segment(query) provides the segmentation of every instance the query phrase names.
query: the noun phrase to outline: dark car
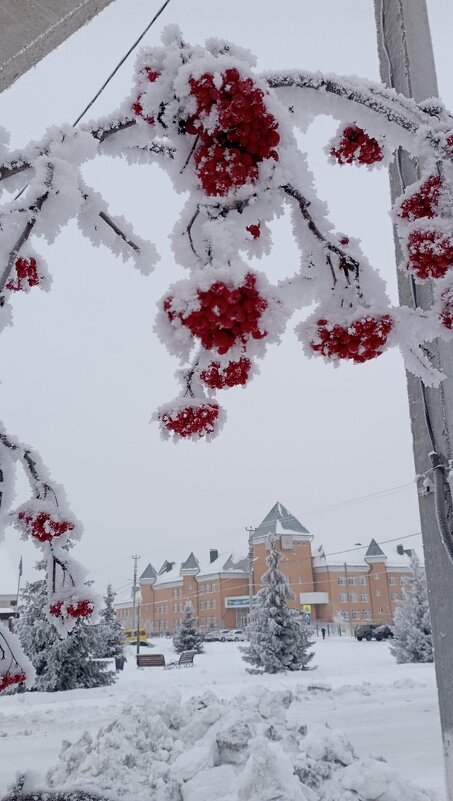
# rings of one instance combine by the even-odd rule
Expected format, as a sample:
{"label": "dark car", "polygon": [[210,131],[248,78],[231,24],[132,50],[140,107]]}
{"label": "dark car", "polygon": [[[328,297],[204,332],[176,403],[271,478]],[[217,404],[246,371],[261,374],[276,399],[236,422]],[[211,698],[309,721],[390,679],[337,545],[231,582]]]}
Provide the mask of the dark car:
{"label": "dark car", "polygon": [[390,626],[386,625],[378,625],[374,632],[374,636],[376,640],[388,639],[394,637],[394,634]]}

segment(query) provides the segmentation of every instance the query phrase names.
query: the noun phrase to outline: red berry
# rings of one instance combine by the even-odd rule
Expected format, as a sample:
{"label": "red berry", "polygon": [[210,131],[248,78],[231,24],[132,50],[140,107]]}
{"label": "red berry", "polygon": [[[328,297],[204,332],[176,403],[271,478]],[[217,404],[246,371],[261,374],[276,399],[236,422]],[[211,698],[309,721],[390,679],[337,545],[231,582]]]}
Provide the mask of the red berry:
{"label": "red berry", "polygon": [[219,408],[217,404],[213,403],[207,403],[200,406],[191,406],[189,404],[186,408],[172,412],[164,412],[159,414],[159,418],[166,429],[170,432],[176,434],[182,438],[186,438],[196,434],[200,437],[213,433],[215,429],[215,425],[219,415]]}
{"label": "red berry", "polygon": [[136,116],[143,118],[149,125],[154,125],[155,121],[154,117],[150,116],[144,116],[143,112],[143,108],[141,102],[141,94],[137,99],[132,105],[132,110]]}
{"label": "red berry", "polygon": [[8,688],[9,687],[26,681],[26,676],[23,671],[19,671],[15,673],[8,673],[0,674],[0,692]]}
{"label": "red berry", "polygon": [[94,606],[92,602],[86,599],[85,599],[72,603],[68,603],[64,610],[63,608],[64,602],[61,600],[57,601],[50,605],[49,611],[52,616],[59,617],[64,617],[66,612],[71,618],[81,618],[90,616],[94,610]]}
{"label": "red berry", "polygon": [[361,128],[357,126],[348,126],[343,130],[341,138],[337,146],[333,146],[330,151],[331,156],[335,158],[339,164],[349,164],[356,163],[364,165],[370,165],[382,161],[384,156],[382,147],[376,139],[370,136]]}
{"label": "red berry", "polygon": [[422,218],[434,218],[440,195],[442,182],[440,176],[434,174],[424,182],[418,191],[402,202],[398,212],[398,216],[411,221]]}
{"label": "red berry", "polygon": [[453,239],[446,235],[438,231],[430,230],[417,230],[410,232],[408,239],[408,246],[409,258],[407,266],[408,270],[413,273],[421,280],[441,278],[453,264]]}
{"label": "red berry", "polygon": [[[272,158],[278,161],[278,154],[274,149],[279,143],[278,122],[267,110],[263,100],[264,92],[255,86],[250,78],[242,79],[237,68],[230,68],[223,74],[221,88],[216,87],[213,74],[206,73],[198,79],[190,78],[191,95],[196,98],[197,112],[185,122],[185,132],[200,137],[200,144],[195,153],[197,173],[204,191],[210,196],[223,195],[248,182],[256,182],[258,175],[258,164],[265,159]],[[217,125],[212,131],[211,111],[215,105],[217,113]]]}
{"label": "red berry", "polygon": [[148,79],[150,82],[154,82],[159,78],[161,73],[150,67],[145,67],[145,70],[147,74]]}
{"label": "red berry", "polygon": [[378,356],[382,353],[393,326],[393,319],[388,315],[374,317],[370,315],[355,321],[347,326],[329,323],[326,319],[318,319],[317,324],[317,336],[310,343],[311,348],[315,351],[332,360],[343,359],[351,360],[356,363],[362,363]]}
{"label": "red berry", "polygon": [[254,240],[259,238],[261,234],[261,230],[260,223],[256,224],[253,224],[249,226],[247,226],[246,230],[250,233]]}
{"label": "red berry", "polygon": [[27,513],[21,510],[17,515],[17,518],[26,533],[41,542],[49,541],[66,533],[74,529],[74,524],[68,521],[60,520],[60,521],[53,519],[49,513],[43,511],[36,514]]}
{"label": "red berry", "polygon": [[15,279],[10,279],[5,287],[11,291],[17,291],[24,290],[28,284],[29,287],[38,285],[40,281],[40,277],[37,270],[37,262],[33,257],[29,259],[18,258],[15,263],[15,270],[16,274]]}
{"label": "red berry", "polygon": [[346,246],[348,245],[350,240],[349,239],[348,237],[343,237],[339,240],[339,244],[342,246]]}
{"label": "red berry", "polygon": [[[233,346],[238,343],[245,345],[249,338],[262,339],[267,333],[260,330],[259,325],[262,314],[267,307],[267,302],[256,289],[256,276],[248,272],[242,285],[232,289],[222,281],[217,281],[206,291],[199,290],[197,294],[198,308],[185,314],[181,313],[177,316],[195,337],[199,338],[204,348],[208,350],[215,349],[220,354],[224,354]],[[175,318],[175,313],[171,307],[171,299],[165,299],[164,308],[171,323]]]}
{"label": "red berry", "polygon": [[242,357],[237,361],[231,361],[225,368],[221,369],[219,362],[211,362],[207,370],[200,372],[200,378],[206,385],[213,389],[222,389],[226,387],[231,387],[239,385],[245,385],[248,380],[251,367],[251,362],[248,358]]}

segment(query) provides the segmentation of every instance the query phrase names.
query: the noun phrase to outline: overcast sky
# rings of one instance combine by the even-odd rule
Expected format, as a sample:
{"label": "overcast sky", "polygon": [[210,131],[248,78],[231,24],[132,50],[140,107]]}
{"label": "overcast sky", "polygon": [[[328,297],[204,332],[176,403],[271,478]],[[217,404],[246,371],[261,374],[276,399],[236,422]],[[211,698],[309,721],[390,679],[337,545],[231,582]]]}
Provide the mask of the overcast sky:
{"label": "overcast sky", "polygon": [[[1,416],[9,432],[36,447],[57,481],[65,485],[71,506],[85,526],[84,539],[73,554],[89,568],[101,592],[110,579],[117,588],[131,581],[132,553],[141,554],[141,567],[205,552],[211,547],[246,552],[245,526],[258,524],[278,499],[315,535],[315,543],[333,552],[366,542],[408,536],[420,531],[404,372],[399,351],[393,350],[365,366],[345,365],[336,370],[316,359],[306,360],[290,326],[281,346],[271,348],[261,366],[261,373],[247,389],[232,389],[219,398],[229,414],[226,427],[214,443],[163,443],[150,417],[154,409],[177,394],[173,374],[178,365],[153,334],[155,305],[169,284],[184,273],[174,262],[167,238],[183,203],[158,167],[129,167],[119,161],[101,158],[86,167],[87,180],[103,192],[113,212],[128,217],[141,235],[155,241],[162,258],[153,275],[145,279],[104,249],[94,250],[73,224],[64,230],[50,249],[37,239],[34,246],[46,256],[54,282],[50,294],[35,291],[13,299],[15,326],[1,335],[2,382],[0,386]],[[286,0],[278,4],[269,0],[173,0],[144,40],[147,46],[159,43],[162,27],[178,22],[186,39],[196,44],[211,36],[227,37],[258,55],[258,70],[289,67],[359,75],[379,80],[372,1],[357,0]],[[73,121],[158,8],[161,1],[117,0],[106,10],[0,96],[0,124],[10,131],[13,148],[39,137],[48,125]],[[322,151],[337,123],[323,117],[303,139],[321,198],[327,200],[335,229],[361,238],[365,252],[386,279],[393,300],[397,298],[387,173],[329,166]],[[453,108],[450,34],[453,27],[453,10],[448,0],[428,0],[441,98]],[[263,266],[273,281],[292,272],[298,262],[287,219],[275,226],[275,251]],[[111,112],[128,92],[135,60],[132,56],[90,111],[92,117]],[[8,532],[5,548],[14,564],[23,553],[26,576],[35,561],[35,551]],[[344,503],[392,488],[396,491],[358,502]],[[17,500],[27,498],[21,482]],[[420,548],[418,536],[405,543]]]}

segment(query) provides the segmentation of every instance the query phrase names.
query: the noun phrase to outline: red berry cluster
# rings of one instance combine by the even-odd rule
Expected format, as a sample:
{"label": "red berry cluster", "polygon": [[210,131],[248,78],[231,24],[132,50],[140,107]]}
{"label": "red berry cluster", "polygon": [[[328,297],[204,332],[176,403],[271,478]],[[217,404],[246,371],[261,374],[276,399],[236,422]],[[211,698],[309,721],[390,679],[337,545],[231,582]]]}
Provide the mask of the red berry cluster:
{"label": "red berry cluster", "polygon": [[246,230],[250,233],[253,238],[254,239],[258,239],[261,235],[261,230],[260,223],[256,224],[253,224],[249,226],[247,226]]}
{"label": "red berry cluster", "polygon": [[201,437],[214,432],[216,422],[219,415],[219,408],[217,404],[213,403],[209,403],[199,406],[189,406],[176,412],[164,412],[159,415],[159,418],[167,430],[184,438],[197,434]]}
{"label": "red berry cluster", "polygon": [[336,324],[331,324],[325,319],[318,319],[317,324],[317,339],[310,342],[311,348],[329,358],[348,359],[356,363],[363,363],[381,354],[391,331],[393,327],[393,319],[388,315],[383,315],[378,317],[368,316],[358,320],[346,327]]}
{"label": "red berry cluster", "polygon": [[449,268],[453,266],[453,239],[450,237],[438,231],[428,230],[416,230],[410,232],[407,243],[409,255],[408,267],[409,271],[414,273],[421,280],[439,278],[445,275]]}
{"label": "red berry cluster", "polygon": [[26,286],[31,287],[38,285],[40,281],[37,269],[37,262],[33,257],[29,259],[18,258],[15,263],[15,270],[16,274],[14,279],[10,279],[6,285],[7,289],[14,292],[24,290]]}
{"label": "red berry cluster", "polygon": [[[73,618],[79,618],[88,617],[93,613],[94,609],[93,603],[90,601],[85,599],[72,604],[67,604],[65,608],[68,615]],[[63,617],[63,601],[59,600],[51,605],[49,609],[50,614],[56,617]]]}
{"label": "red berry cluster", "polygon": [[440,176],[434,174],[424,182],[418,191],[404,201],[401,205],[398,214],[401,218],[411,221],[422,218],[433,218],[435,215],[440,196],[442,182]]}
{"label": "red berry cluster", "polygon": [[225,368],[221,369],[219,362],[211,362],[207,370],[200,372],[200,378],[206,385],[213,389],[222,389],[226,387],[231,387],[239,385],[245,385],[248,380],[251,367],[251,362],[248,358],[242,357],[237,361],[231,361]]}
{"label": "red berry cluster", "polygon": [[25,673],[21,672],[10,674],[11,673],[0,674],[0,692],[8,688],[9,687],[20,683],[26,681],[26,677]]}
{"label": "red berry cluster", "polygon": [[[264,101],[264,92],[255,86],[251,78],[242,78],[236,67],[224,71],[221,87],[217,88],[212,74],[206,73],[198,79],[190,78],[191,93],[197,100],[197,112],[186,121],[184,132],[199,136],[201,143],[194,155],[198,176],[205,192],[211,196],[224,195],[247,182],[256,182],[258,175],[258,164],[268,158],[279,159],[275,148],[280,141],[277,119],[267,111]],[[216,106],[217,120],[214,128],[205,125],[205,120]]]}
{"label": "red berry cluster", "polygon": [[18,513],[17,517],[25,529],[27,534],[33,537],[42,543],[53,539],[53,538],[61,536],[69,531],[73,530],[74,524],[68,521],[55,521],[48,512],[41,512],[35,515],[22,511]]}
{"label": "red berry cluster", "polygon": [[337,146],[331,148],[330,153],[337,161],[340,165],[356,163],[363,165],[370,165],[382,161],[384,156],[383,150],[380,144],[375,138],[371,137],[361,128],[357,126],[348,126],[343,130],[341,139]]}
{"label": "red berry cluster", "polygon": [[[256,276],[252,273],[248,273],[245,277],[244,284],[236,288],[230,288],[222,281],[217,281],[206,291],[198,290],[199,309],[190,312],[187,316],[179,315],[182,322],[191,332],[195,336],[199,337],[204,348],[208,350],[216,349],[219,354],[224,354],[234,345],[240,341],[244,346],[250,336],[256,339],[260,339],[267,335],[259,329],[259,322],[262,314],[267,306],[267,302],[259,293],[256,288]],[[164,307],[170,320],[174,319],[175,314],[171,309],[171,298],[164,301]]]}
{"label": "red berry cluster", "polygon": [[[153,116],[143,116],[143,108],[141,102],[141,95],[140,94],[134,103],[133,103],[131,108],[135,115],[143,118],[148,124],[152,125],[156,122]],[[145,70],[148,80],[153,83],[160,77],[160,73],[152,68],[146,66]]]}

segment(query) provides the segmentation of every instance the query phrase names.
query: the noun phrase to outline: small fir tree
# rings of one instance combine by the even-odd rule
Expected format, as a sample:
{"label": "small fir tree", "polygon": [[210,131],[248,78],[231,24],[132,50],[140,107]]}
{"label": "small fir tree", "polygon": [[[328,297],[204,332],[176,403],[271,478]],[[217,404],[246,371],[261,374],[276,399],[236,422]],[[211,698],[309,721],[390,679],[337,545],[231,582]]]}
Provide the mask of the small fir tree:
{"label": "small fir tree", "polygon": [[251,616],[251,623],[249,629],[249,644],[241,649],[243,659],[254,667],[253,672],[275,673],[288,670],[292,671],[306,669],[314,654],[308,650],[314,644],[310,637],[312,628],[301,621],[295,610],[289,609],[286,602],[294,597],[287,580],[277,566],[282,556],[276,549],[275,543],[271,540],[267,560],[268,569],[262,579],[264,586],[257,594],[256,603]]}
{"label": "small fir tree", "polygon": [[183,620],[180,627],[173,637],[173,645],[177,653],[190,650],[195,650],[199,653],[203,653],[202,637],[201,633],[196,629],[194,616],[191,603],[187,603],[185,608]]}
{"label": "small fir tree", "polygon": [[104,686],[112,684],[115,680],[115,674],[108,669],[105,663],[93,661],[93,656],[97,653],[100,626],[92,626],[82,619],[77,620],[75,627],[64,639],[60,638],[55,628],[47,618],[46,613],[48,605],[47,581],[44,579],[33,582],[28,582],[21,594],[20,615],[15,629],[25,653],[31,661],[36,671],[36,682],[33,689],[48,692]]}
{"label": "small fir tree", "polygon": [[390,647],[392,653],[398,663],[434,662],[431,624],[429,610],[425,571],[420,564],[417,556],[414,552],[411,558],[412,575],[410,584],[402,590],[403,599],[394,616],[394,639]]}
{"label": "small fir tree", "polygon": [[100,612],[100,622],[98,625],[97,638],[97,656],[102,658],[115,657],[120,657],[123,653],[122,627],[116,616],[114,606],[115,594],[110,583],[109,583],[106,589],[106,594],[104,597],[104,605]]}

